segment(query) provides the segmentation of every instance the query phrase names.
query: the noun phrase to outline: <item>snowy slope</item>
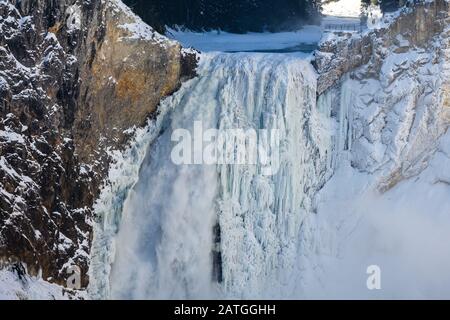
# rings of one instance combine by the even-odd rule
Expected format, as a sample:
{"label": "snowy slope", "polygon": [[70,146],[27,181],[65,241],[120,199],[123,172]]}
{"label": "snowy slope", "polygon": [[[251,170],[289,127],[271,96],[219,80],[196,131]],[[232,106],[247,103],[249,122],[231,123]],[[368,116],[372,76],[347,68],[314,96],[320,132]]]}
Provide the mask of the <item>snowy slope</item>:
{"label": "snowy slope", "polygon": [[20,277],[14,272],[6,270],[0,270],[0,300],[65,300],[69,299],[69,296],[63,292],[63,288],[57,285],[51,284],[41,279],[27,276]]}
{"label": "snowy slope", "polygon": [[[310,258],[319,269],[310,270],[311,274],[306,286],[310,297],[318,298],[371,299],[383,298],[392,299],[440,299],[450,297],[450,249],[449,245],[450,211],[450,136],[448,132],[441,140],[438,148],[426,169],[417,176],[402,182],[394,188],[381,195],[374,190],[375,176],[362,173],[351,167],[349,163],[344,163],[319,196],[319,210],[314,222],[314,232],[318,255],[313,254]],[[367,277],[367,268],[372,265],[378,265],[381,270],[381,290],[368,290],[366,284]]]}

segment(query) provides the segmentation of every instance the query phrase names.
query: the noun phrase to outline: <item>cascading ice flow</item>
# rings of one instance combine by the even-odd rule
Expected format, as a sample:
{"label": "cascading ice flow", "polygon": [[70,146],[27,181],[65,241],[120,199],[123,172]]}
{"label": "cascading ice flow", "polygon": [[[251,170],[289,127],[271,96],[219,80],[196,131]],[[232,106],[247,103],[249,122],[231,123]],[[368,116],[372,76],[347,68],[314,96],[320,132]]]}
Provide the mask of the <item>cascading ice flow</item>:
{"label": "cascading ice flow", "polygon": [[[306,217],[314,212],[313,195],[325,182],[329,175],[332,158],[331,122],[329,109],[316,106],[316,75],[309,62],[296,55],[254,54],[217,54],[202,55],[198,77],[188,83],[173,97],[164,102],[162,108],[169,110],[160,124],[161,134],[152,141],[139,173],[138,180],[124,203],[118,232],[109,237],[115,249],[105,263],[113,260],[111,271],[102,270],[102,277],[109,277],[110,289],[98,290],[114,298],[165,298],[258,297],[288,296],[294,294],[300,274],[303,241],[302,228]],[[265,173],[261,163],[251,164],[176,165],[171,157],[173,148],[172,133],[178,129],[185,129],[194,134],[194,123],[201,123],[204,130],[215,129],[224,134],[229,129],[255,130],[258,141],[266,141],[260,132],[277,130],[277,150],[270,150],[270,155],[278,155],[271,164],[276,170],[270,174]],[[92,254],[96,258],[104,255]]]}

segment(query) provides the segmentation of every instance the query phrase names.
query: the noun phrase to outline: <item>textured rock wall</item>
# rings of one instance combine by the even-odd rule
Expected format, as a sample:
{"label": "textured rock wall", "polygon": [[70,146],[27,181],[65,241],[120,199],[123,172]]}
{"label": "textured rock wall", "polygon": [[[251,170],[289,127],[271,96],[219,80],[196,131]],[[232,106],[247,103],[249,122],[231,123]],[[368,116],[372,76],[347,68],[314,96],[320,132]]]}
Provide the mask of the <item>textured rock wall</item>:
{"label": "textured rock wall", "polygon": [[[329,104],[329,108],[335,114],[339,114],[338,120],[340,128],[337,140],[339,149],[350,154],[352,165],[363,172],[373,173],[377,172],[380,176],[379,189],[383,191],[390,189],[402,180],[416,175],[427,166],[430,157],[436,150],[439,139],[447,130],[450,124],[449,93],[449,70],[450,66],[449,45],[449,2],[442,0],[427,2],[403,10],[397,17],[387,22],[385,27],[368,32],[361,36],[341,35],[323,42],[321,51],[317,52],[315,65],[319,73],[320,102]],[[357,58],[352,60],[353,55]]]}
{"label": "textured rock wall", "polygon": [[196,63],[195,56],[183,54],[181,46],[156,34],[131,13],[120,1],[42,0],[0,1],[0,259],[2,264],[24,263],[31,275],[42,273],[43,279],[65,285],[68,267],[75,264],[81,268],[83,285],[87,285],[87,273],[92,232],[92,206],[108,167],[107,148],[120,149],[127,140],[126,129],[144,124],[147,118],[155,113],[160,99],[177,90],[182,80],[193,75]]}
{"label": "textured rock wall", "polygon": [[[448,13],[449,3],[445,0],[436,0],[429,2],[419,3],[415,5],[410,4],[401,10],[398,17],[388,19],[384,21],[385,26],[362,34],[347,33],[343,32],[335,33],[330,37],[325,37],[315,54],[315,58],[313,63],[319,74],[318,85],[318,93],[321,94],[341,80],[344,75],[370,62],[372,66],[373,77],[379,76],[381,64],[391,46],[396,46],[396,53],[408,51],[410,47],[427,47],[430,42],[436,35],[441,34],[448,25]],[[407,46],[399,42],[398,35],[402,35],[403,39],[408,41]]]}
{"label": "textured rock wall", "polygon": [[79,107],[76,114],[75,125],[75,135],[78,142],[77,150],[82,160],[91,163],[99,159],[96,152],[100,152],[109,146],[122,146],[127,137],[125,131],[131,127],[144,125],[146,119],[154,113],[162,97],[168,96],[179,88],[183,79],[193,76],[196,62],[192,55],[183,54],[181,46],[176,42],[170,41],[156,33],[149,27],[140,22],[124,5],[118,6],[113,2],[107,2],[100,12],[98,26],[87,34],[87,43],[91,44],[88,49],[89,53],[84,57],[90,57],[82,62]]}

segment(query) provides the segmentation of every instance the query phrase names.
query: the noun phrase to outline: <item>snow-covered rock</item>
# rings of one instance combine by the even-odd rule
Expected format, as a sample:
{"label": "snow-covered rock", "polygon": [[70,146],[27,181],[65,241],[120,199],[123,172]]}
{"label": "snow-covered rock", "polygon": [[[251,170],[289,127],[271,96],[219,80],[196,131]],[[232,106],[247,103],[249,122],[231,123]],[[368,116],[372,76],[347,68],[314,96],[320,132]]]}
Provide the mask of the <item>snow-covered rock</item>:
{"label": "snow-covered rock", "polygon": [[[449,123],[445,97],[448,97],[448,70],[449,66],[448,47],[448,33],[449,7],[447,1],[437,0],[401,10],[392,16],[388,25],[380,29],[372,30],[362,35],[344,35],[324,40],[316,57],[315,65],[319,74],[319,94],[335,96],[330,109],[346,112],[345,118],[347,122],[345,150],[350,150],[353,155],[352,165],[362,171],[373,173],[377,171],[384,172],[380,176],[380,188],[390,188],[398,182],[415,174],[426,166],[427,158],[435,148],[438,140],[447,130]],[[368,48],[364,52],[361,47]]]}
{"label": "snow-covered rock", "polygon": [[[305,232],[311,235],[304,244],[305,260],[304,288],[312,298],[403,299],[446,298],[450,296],[449,283],[450,251],[448,245],[450,190],[448,186],[449,160],[448,156],[449,134],[449,29],[449,2],[437,0],[424,2],[395,13],[382,29],[370,31],[360,39],[369,36],[372,47],[367,63],[347,69],[336,82],[328,82],[326,75],[334,69],[329,66],[318,68],[319,72],[323,71],[324,91],[319,98],[319,104],[324,104],[336,114],[339,129],[335,134],[338,161],[332,178],[316,196],[317,215],[309,218]],[[366,283],[370,265],[381,269],[381,290],[369,290]],[[338,63],[343,60],[339,50],[331,53]],[[339,47],[339,38],[331,38],[327,42],[334,41],[334,49]]]}
{"label": "snow-covered rock", "polygon": [[83,291],[70,290],[58,285],[49,283],[38,276],[34,277],[27,274],[22,270],[16,266],[10,267],[0,270],[0,300],[72,300],[87,299],[87,294]]}

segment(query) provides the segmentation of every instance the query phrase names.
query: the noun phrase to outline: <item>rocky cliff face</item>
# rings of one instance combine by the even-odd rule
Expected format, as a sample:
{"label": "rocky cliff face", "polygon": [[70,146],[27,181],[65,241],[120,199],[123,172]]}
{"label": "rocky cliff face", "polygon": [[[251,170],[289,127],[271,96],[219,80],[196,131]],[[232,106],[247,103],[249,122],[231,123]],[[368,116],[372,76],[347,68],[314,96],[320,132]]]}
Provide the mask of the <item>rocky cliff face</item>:
{"label": "rocky cliff face", "polygon": [[314,65],[319,73],[318,86],[319,95],[341,80],[346,73],[353,72],[359,67],[368,63],[372,64],[371,76],[376,77],[380,75],[381,64],[390,52],[403,53],[414,47],[427,48],[432,40],[438,35],[442,34],[448,25],[448,11],[449,3],[445,0],[436,0],[421,4],[409,5],[384,20],[380,27],[363,34],[348,33],[344,32],[335,33],[330,37],[325,36],[315,54]]}
{"label": "rocky cliff face", "polygon": [[332,113],[339,114],[340,135],[339,150],[351,152],[352,165],[363,172],[376,173],[379,178],[379,189],[384,192],[396,185],[399,181],[414,176],[427,166],[429,157],[436,151],[439,138],[446,132],[450,123],[449,90],[450,51],[449,47],[450,23],[450,11],[449,2],[445,0],[436,0],[423,2],[404,9],[387,18],[383,25],[362,35],[343,33],[325,39],[316,53],[315,66],[319,74],[318,90],[320,95],[319,102],[327,107]]}
{"label": "rocky cliff face", "polygon": [[43,279],[65,285],[67,277],[67,268],[73,265],[80,266],[83,286],[87,285],[87,272],[92,230],[92,207],[109,165],[107,150],[122,148],[128,139],[127,129],[143,124],[154,114],[161,99],[177,90],[183,80],[195,74],[196,59],[194,55],[183,53],[181,46],[160,36],[134,16],[120,1],[83,1],[79,0],[47,1],[47,0],[0,1],[0,259],[2,264],[23,263],[31,275],[42,274]]}

